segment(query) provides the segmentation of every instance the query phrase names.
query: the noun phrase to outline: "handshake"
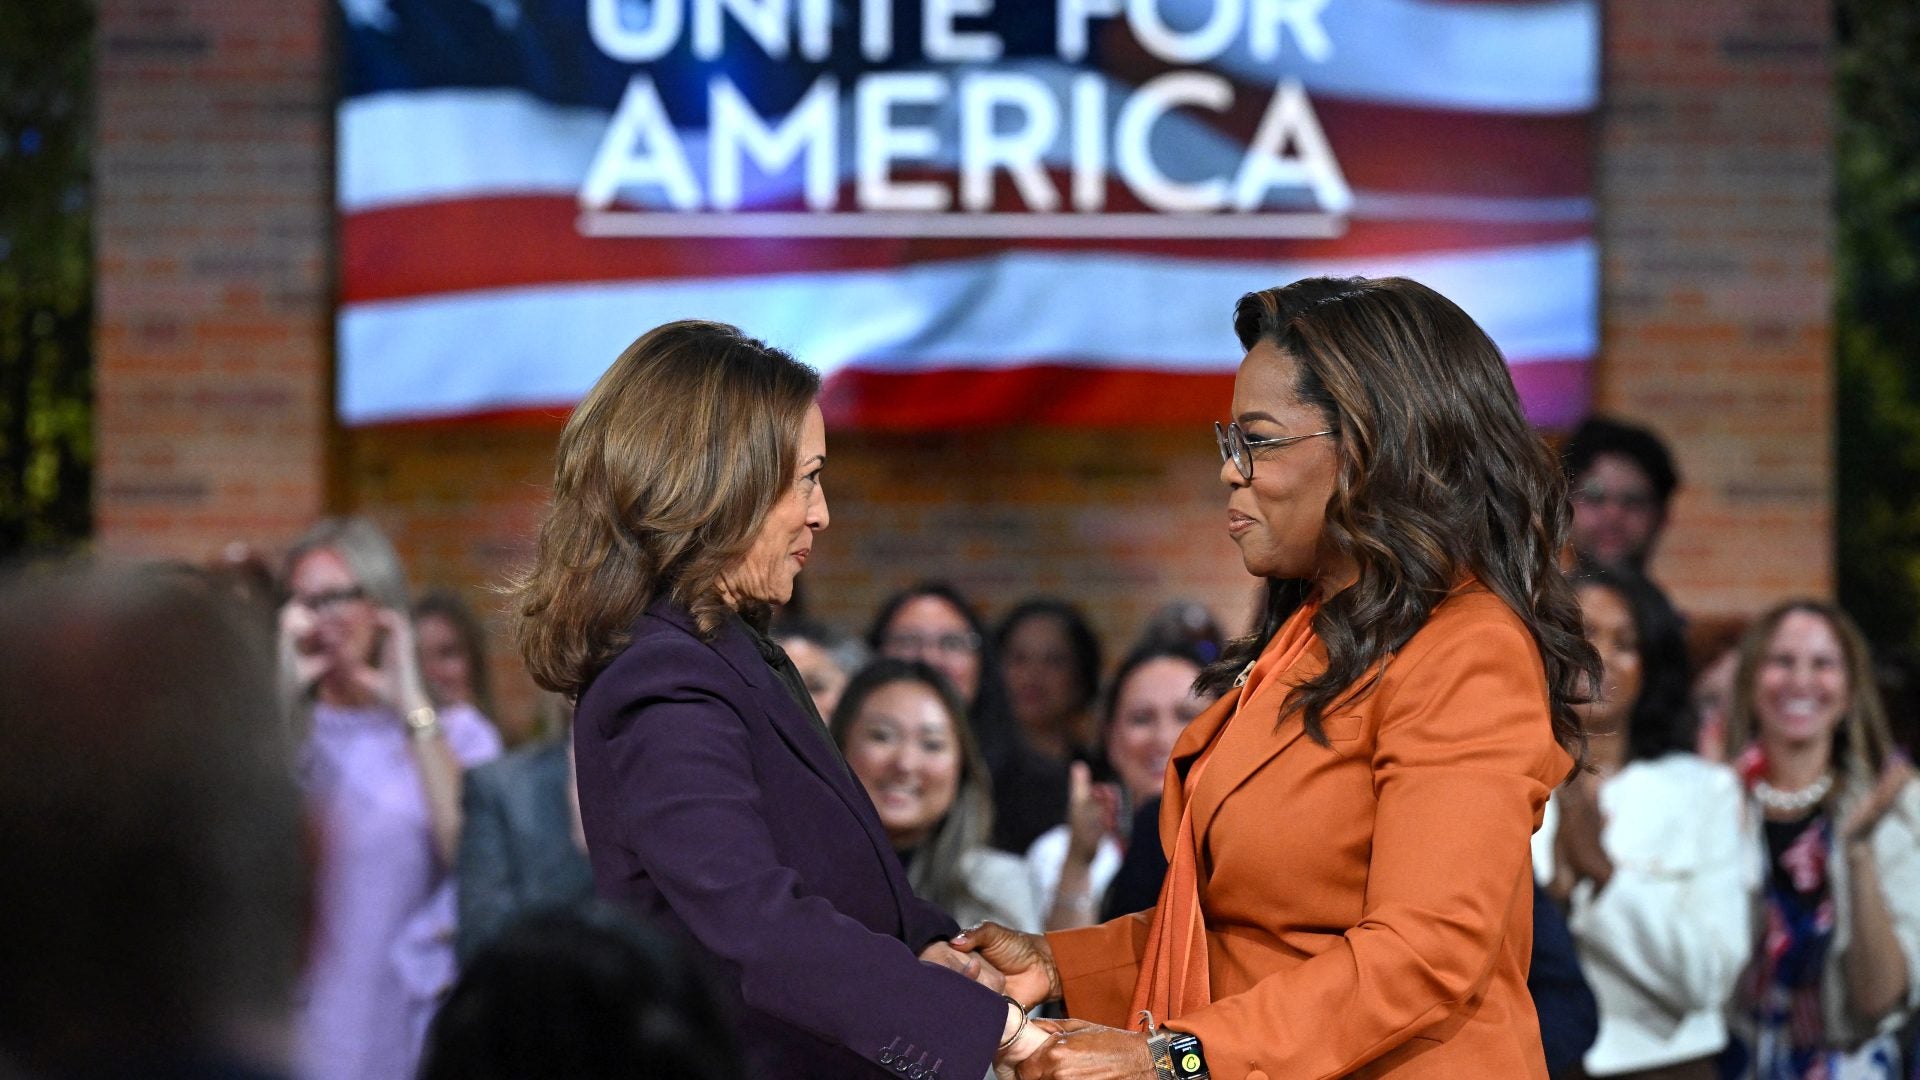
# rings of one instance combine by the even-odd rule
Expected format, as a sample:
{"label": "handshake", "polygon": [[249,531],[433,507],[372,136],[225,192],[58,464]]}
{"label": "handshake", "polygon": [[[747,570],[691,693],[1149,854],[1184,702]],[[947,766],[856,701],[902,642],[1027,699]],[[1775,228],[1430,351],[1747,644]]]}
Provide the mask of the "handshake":
{"label": "handshake", "polygon": [[1152,1080],[1156,1076],[1146,1035],[1074,1020],[1027,1019],[1026,1011],[1041,1003],[1061,999],[1063,992],[1051,948],[1043,936],[1015,931],[989,921],[964,931],[948,942],[935,942],[920,954],[922,960],[946,966],[1006,996],[1010,1003],[1000,1046],[994,1058],[994,1072],[1000,1080]]}

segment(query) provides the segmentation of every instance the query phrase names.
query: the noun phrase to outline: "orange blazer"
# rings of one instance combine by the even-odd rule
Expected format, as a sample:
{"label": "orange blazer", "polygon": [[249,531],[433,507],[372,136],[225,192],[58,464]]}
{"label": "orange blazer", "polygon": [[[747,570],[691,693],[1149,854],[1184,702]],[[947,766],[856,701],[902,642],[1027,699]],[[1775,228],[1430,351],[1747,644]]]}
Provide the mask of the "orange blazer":
{"label": "orange blazer", "polygon": [[[1547,686],[1540,654],[1521,619],[1476,582],[1449,595],[1394,657],[1369,695],[1326,716],[1327,748],[1306,737],[1299,719],[1277,720],[1290,687],[1326,668],[1325,648],[1314,640],[1291,669],[1268,677],[1233,720],[1233,693],[1192,722],[1175,745],[1166,776],[1160,831],[1169,853],[1182,816],[1185,770],[1212,741],[1221,740],[1192,798],[1212,1003],[1167,1025],[1200,1036],[1215,1080],[1310,1080],[1323,1077],[1546,1078],[1538,1025],[1526,984],[1532,938],[1529,842],[1551,788],[1566,778],[1573,763],[1552,736]],[[1128,1015],[1151,912],[1049,935],[1071,1017],[1135,1029]]]}

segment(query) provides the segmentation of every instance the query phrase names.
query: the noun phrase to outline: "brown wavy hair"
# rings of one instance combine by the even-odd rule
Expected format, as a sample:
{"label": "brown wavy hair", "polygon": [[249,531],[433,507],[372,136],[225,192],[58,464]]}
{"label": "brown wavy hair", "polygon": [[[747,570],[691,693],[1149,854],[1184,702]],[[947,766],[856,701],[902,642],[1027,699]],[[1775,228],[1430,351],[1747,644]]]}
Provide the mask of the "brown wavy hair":
{"label": "brown wavy hair", "polygon": [[[1241,297],[1233,324],[1243,348],[1269,341],[1297,362],[1299,401],[1318,410],[1336,437],[1338,461],[1335,489],[1327,505],[1323,544],[1358,567],[1358,580],[1323,603],[1312,627],[1328,651],[1328,669],[1293,693],[1281,716],[1300,714],[1309,737],[1326,746],[1322,720],[1329,710],[1369,694],[1392,655],[1425,625],[1435,607],[1470,573],[1520,617],[1538,646],[1544,663],[1555,739],[1581,760],[1586,743],[1573,708],[1599,680],[1599,659],[1584,636],[1577,598],[1559,564],[1570,518],[1565,475],[1542,439],[1529,426],[1498,348],[1462,309],[1427,286],[1402,278],[1311,278]],[[1308,595],[1309,581],[1268,580],[1258,628],[1231,644],[1196,684],[1205,693],[1223,694]]]}
{"label": "brown wavy hair", "polygon": [[1878,776],[1896,750],[1874,667],[1870,646],[1855,622],[1838,605],[1818,599],[1797,599],[1778,604],[1752,622],[1740,642],[1732,705],[1728,725],[1728,750],[1736,753],[1758,737],[1758,725],[1753,704],[1758,678],[1773,637],[1786,616],[1800,611],[1823,619],[1833,631],[1841,647],[1848,680],[1848,705],[1834,733],[1830,765],[1850,782],[1871,782]]}
{"label": "brown wavy hair", "polygon": [[657,326],[627,348],[575,408],[558,441],[551,507],[540,530],[535,564],[507,587],[518,617],[514,637],[534,680],[544,688],[574,697],[627,644],[633,624],[654,600],[664,596],[691,612],[702,634],[712,638],[730,613],[719,592],[719,577],[746,555],[777,498],[792,484],[802,424],[821,387],[818,374],[788,355],[724,323],[685,320]]}

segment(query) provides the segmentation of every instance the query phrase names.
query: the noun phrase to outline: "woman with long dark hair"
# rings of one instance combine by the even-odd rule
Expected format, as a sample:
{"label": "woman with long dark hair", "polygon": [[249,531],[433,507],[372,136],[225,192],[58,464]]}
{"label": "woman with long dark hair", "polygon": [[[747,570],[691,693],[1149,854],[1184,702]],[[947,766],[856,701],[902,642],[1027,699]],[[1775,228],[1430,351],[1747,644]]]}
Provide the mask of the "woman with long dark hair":
{"label": "woman with long dark hair", "polygon": [[862,669],[849,683],[833,715],[829,729],[853,771],[868,792],[916,895],[935,903],[965,925],[989,919],[1023,929],[1039,929],[1041,915],[1022,860],[987,846],[992,824],[992,783],[958,697],[943,675],[924,663],[883,658]]}
{"label": "woman with long dark hair", "polygon": [[1725,1010],[1749,953],[1750,861],[1742,833],[1740,788],[1733,771],[1696,755],[1686,646],[1680,622],[1650,584],[1630,570],[1590,566],[1575,577],[1586,633],[1602,658],[1602,675],[1591,701],[1579,706],[1592,766],[1555,794],[1534,844],[1535,872],[1545,890],[1567,910],[1567,920],[1598,1007],[1598,1037],[1582,1058],[1585,1076],[1654,1080],[1713,1080],[1715,1057],[1728,1041]]}
{"label": "woman with long dark hair", "polygon": [[1231,423],[1218,426],[1226,526],[1248,570],[1268,583],[1262,621],[1199,680],[1223,699],[1191,723],[1172,751],[1160,822],[1171,865],[1154,910],[1091,927],[1034,937],[986,924],[956,941],[1008,972],[1008,991],[1024,1002],[1063,997],[1072,1022],[1019,1067],[1021,1077],[1152,1078],[1160,1067],[1204,1065],[1218,1079],[1340,1076],[1544,1077],[1540,1035],[1525,984],[1533,915],[1528,843],[1550,791],[1569,775],[1582,740],[1574,707],[1597,673],[1571,588],[1557,563],[1568,525],[1564,477],[1528,423],[1496,346],[1458,306],[1412,280],[1316,278],[1242,297],[1233,324],[1245,352],[1235,383]]}

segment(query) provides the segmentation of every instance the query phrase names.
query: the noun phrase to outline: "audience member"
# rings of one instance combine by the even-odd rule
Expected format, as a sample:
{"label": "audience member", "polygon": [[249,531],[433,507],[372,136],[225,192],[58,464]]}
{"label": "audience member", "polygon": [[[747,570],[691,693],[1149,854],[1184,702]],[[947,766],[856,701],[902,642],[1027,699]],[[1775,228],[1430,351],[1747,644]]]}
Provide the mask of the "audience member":
{"label": "audience member", "polygon": [[945,676],[962,702],[991,774],[995,801],[993,846],[1020,854],[1044,831],[1066,819],[1068,786],[1065,764],[1048,760],[1028,746],[1014,720],[996,653],[974,608],[949,584],[927,581],[892,596],[881,607],[869,629],[866,641],[878,656],[925,662]]}
{"label": "audience member", "polygon": [[989,919],[1010,926],[1038,929],[1041,916],[1023,865],[1017,857],[987,847],[993,810],[986,764],[957,696],[940,672],[918,661],[882,659],[862,670],[848,685],[829,727],[847,762],[868,793],[916,895],[947,910],[964,927]]}
{"label": "audience member", "polygon": [[1188,652],[1204,664],[1210,664],[1220,657],[1227,639],[1205,605],[1193,600],[1174,600],[1163,606],[1150,618],[1132,650],[1160,648]]}
{"label": "audience member", "polygon": [[1624,567],[1645,574],[1648,562],[1668,519],[1668,506],[1680,480],[1667,447],[1657,435],[1643,427],[1597,415],[1584,421],[1569,438],[1563,453],[1573,510],[1571,533],[1572,545],[1582,558],[1610,567]]}
{"label": "audience member", "polygon": [[1598,1006],[1578,960],[1578,951],[1562,911],[1544,889],[1535,888],[1533,897],[1534,935],[1527,984],[1538,1017],[1545,1060],[1551,1080],[1579,1080],[1584,1077],[1582,1061],[1598,1035]]}
{"label": "audience member", "polygon": [[452,870],[459,839],[462,771],[498,755],[499,737],[471,706],[433,707],[421,674],[403,570],[388,538],[364,518],[324,519],[294,544],[286,559],[289,598],[280,615],[281,673],[305,732],[304,777],[310,812],[319,829],[318,915],[300,1034],[301,1073],[311,1080],[409,1080],[415,1072],[420,1042],[437,998],[453,980],[455,911]]}
{"label": "audience member", "polygon": [[151,1077],[264,1080],[287,1070],[292,998],[308,915],[305,849],[290,737],[276,697],[270,632],[219,583],[185,569],[41,570],[0,583],[0,856],[0,1074],[50,1078]]}
{"label": "audience member", "polygon": [[1071,604],[1055,598],[1031,598],[1017,605],[1000,623],[993,637],[1003,665],[1014,717],[1028,746],[1043,756],[1062,763],[1091,747],[1094,740],[1092,709],[1100,684],[1102,661],[1099,641],[1083,613]]}
{"label": "audience member", "polygon": [[1577,707],[1589,744],[1590,771],[1581,772],[1554,794],[1533,844],[1535,872],[1550,895],[1568,907],[1568,922],[1599,1009],[1598,1036],[1583,1058],[1588,1076],[1660,1077],[1666,1080],[1712,1080],[1716,1056],[1728,1042],[1725,1011],[1750,948],[1749,911],[1752,877],[1743,838],[1741,789],[1733,772],[1694,754],[1694,732],[1688,716],[1689,683],[1683,634],[1647,583],[1623,569],[1590,569],[1575,580],[1586,635],[1600,654],[1603,676],[1590,701]]}
{"label": "audience member", "polygon": [[568,1080],[621,1080],[655,1076],[686,1080],[745,1080],[731,1028],[706,980],[672,940],[641,928],[611,906],[591,905],[582,909],[533,913],[510,927],[472,959],[434,1020],[419,1080],[525,1080],[537,1077],[562,1077]]}
{"label": "audience member", "polygon": [[1170,863],[1160,833],[1161,798],[1157,796],[1138,806],[1125,833],[1129,838],[1119,865],[1106,887],[1098,921],[1107,922],[1124,915],[1150,910],[1157,904]]}
{"label": "audience member", "polygon": [[1691,620],[1687,629],[1687,651],[1694,676],[1691,694],[1691,701],[1697,726],[1696,751],[1706,760],[1722,762],[1727,760],[1726,730],[1732,707],[1735,670],[1738,662],[1739,642],[1747,624],[1746,618],[1719,618]]}
{"label": "audience member", "polygon": [[823,720],[831,717],[852,673],[864,667],[868,659],[867,651],[861,643],[847,639],[819,624],[797,619],[778,622],[771,628],[770,637],[786,651]]}
{"label": "audience member", "polygon": [[[469,706],[498,728],[503,720],[494,700],[488,662],[487,635],[482,623],[459,595],[447,589],[428,590],[414,605],[413,614],[422,677],[435,707]],[[512,742],[523,741],[530,732],[516,729]]]}
{"label": "audience member", "polygon": [[1121,864],[1136,806],[1160,796],[1168,758],[1181,732],[1213,699],[1196,694],[1193,686],[1203,667],[1189,654],[1179,650],[1152,648],[1134,653],[1122,662],[1109,687],[1101,734],[1103,758],[1113,777],[1110,783],[1093,784],[1089,766],[1078,762],[1072,767],[1069,821],[1043,834],[1028,851],[1027,861],[1051,931],[1094,924],[1105,892]]}
{"label": "audience member", "polygon": [[465,775],[462,832],[457,861],[458,927],[455,950],[463,966],[519,917],[531,911],[579,906],[593,896],[593,882],[580,821],[569,722],[562,720],[554,736],[469,770]]}
{"label": "audience member", "polygon": [[1763,931],[1735,1015],[1739,1038],[1724,1062],[1723,1075],[1761,1079],[1896,1078],[1900,1070],[1897,1028],[1920,1002],[1920,786],[1909,763],[1894,749],[1865,640],[1849,617],[1831,602],[1803,600],[1777,605],[1754,622],[1741,643],[1729,745],[1745,747],[1737,762],[1752,802],[1755,844],[1764,848]]}

